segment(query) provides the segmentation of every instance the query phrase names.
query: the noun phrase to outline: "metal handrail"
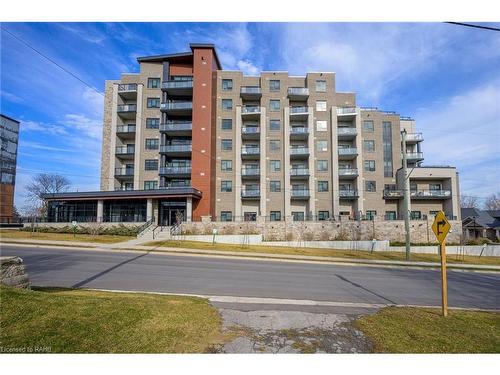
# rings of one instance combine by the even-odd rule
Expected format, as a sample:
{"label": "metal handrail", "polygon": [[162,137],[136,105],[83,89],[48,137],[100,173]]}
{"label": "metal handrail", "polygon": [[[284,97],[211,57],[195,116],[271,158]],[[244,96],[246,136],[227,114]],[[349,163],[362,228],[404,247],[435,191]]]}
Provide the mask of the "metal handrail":
{"label": "metal handrail", "polygon": [[357,148],[339,148],[338,151],[338,155],[356,155],[357,153]]}
{"label": "metal handrail", "polygon": [[117,146],[115,149],[115,154],[117,155],[130,154],[134,154],[135,152],[135,146]]}
{"label": "metal handrail", "polygon": [[243,106],[242,108],[242,112],[243,114],[256,113],[260,113],[261,110],[259,106]]}
{"label": "metal handrail", "polygon": [[145,234],[148,228],[155,222],[155,218],[153,217],[144,224],[140,227],[139,226],[137,237],[138,238]]}
{"label": "metal handrail", "polygon": [[121,126],[117,126],[117,128],[116,132],[119,133],[135,133],[136,131],[136,125],[119,125]]}
{"label": "metal handrail", "polygon": [[244,94],[260,94],[261,92],[261,88],[257,86],[242,86],[240,92]]}
{"label": "metal handrail", "polygon": [[297,114],[308,113],[309,109],[308,107],[300,106],[293,106],[291,107],[290,108],[290,113],[293,114]]}
{"label": "metal handrail", "polygon": [[307,168],[291,168],[290,171],[290,175],[293,176],[309,175],[309,169]]}
{"label": "metal handrail", "polygon": [[352,114],[356,113],[356,107],[338,107],[337,110],[337,114]]}
{"label": "metal handrail", "polygon": [[288,90],[288,94],[291,95],[309,95],[309,90],[308,88],[296,87],[289,87]]}
{"label": "metal handrail", "polygon": [[122,105],[117,105],[117,112],[136,112],[137,108],[137,105],[135,104],[124,104]]}

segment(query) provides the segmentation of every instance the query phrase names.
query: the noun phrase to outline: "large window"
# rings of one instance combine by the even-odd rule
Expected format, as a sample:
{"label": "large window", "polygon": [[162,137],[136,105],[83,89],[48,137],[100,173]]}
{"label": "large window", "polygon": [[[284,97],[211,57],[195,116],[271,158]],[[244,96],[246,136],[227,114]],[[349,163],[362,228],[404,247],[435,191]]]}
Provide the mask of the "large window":
{"label": "large window", "polygon": [[158,182],[156,181],[144,181],[144,190],[153,190],[158,188]]}
{"label": "large window", "polygon": [[142,200],[105,200],[103,209],[104,213],[104,222],[146,222],[146,200],[144,199]]}
{"label": "large window", "polygon": [[420,220],[422,218],[421,211],[411,211],[410,218],[413,220]]}
{"label": "large window", "polygon": [[374,220],[377,214],[377,211],[375,210],[367,210],[366,213],[366,219],[369,220]]}
{"label": "large window", "polygon": [[232,192],[232,181],[221,181],[221,192]]}
{"label": "large window", "polygon": [[148,78],[148,85],[147,87],[151,89],[156,89],[160,88],[161,82],[160,78]]}
{"label": "large window", "polygon": [[232,110],[233,106],[232,103],[232,99],[222,99],[222,110]]}
{"label": "large window", "polygon": [[318,192],[328,192],[328,181],[318,181]]}
{"label": "large window", "polygon": [[158,170],[158,160],[156,159],[146,159],[145,162],[145,170]]}
{"label": "large window", "polygon": [[393,168],[392,145],[392,131],[391,122],[383,122],[383,149],[384,171],[384,177],[393,177]]}
{"label": "large window", "polygon": [[280,140],[271,140],[270,139],[269,144],[270,151],[275,151],[273,152],[280,151]]}
{"label": "large window", "polygon": [[368,192],[376,192],[376,181],[365,181],[365,191]]}
{"label": "large window", "polygon": [[221,160],[221,171],[227,172],[232,171],[232,160]]}
{"label": "large window", "polygon": [[329,219],[329,211],[318,211],[318,221],[325,221]]}
{"label": "large window", "polygon": [[225,222],[232,221],[232,211],[221,211],[220,220]]}
{"label": "large window", "polygon": [[281,221],[281,212],[279,211],[270,211],[270,221]]}
{"label": "large window", "polygon": [[395,220],[397,219],[396,215],[396,211],[385,211],[385,214],[384,219],[387,220]]}
{"label": "large window", "polygon": [[270,181],[270,191],[273,192],[281,192],[281,181]]}
{"label": "large window", "polygon": [[363,123],[363,130],[367,132],[373,132],[374,130],[374,122],[371,120],[364,120]]}
{"label": "large window", "polygon": [[160,98],[147,98],[147,108],[160,108]]}
{"label": "large window", "polygon": [[292,212],[293,221],[303,221],[305,220],[305,216],[304,212]]}
{"label": "large window", "polygon": [[317,170],[321,172],[328,171],[328,161],[326,160],[317,160]]}
{"label": "large window", "polygon": [[280,120],[278,119],[271,119],[269,123],[269,127],[270,131],[279,131],[280,129]]}
{"label": "large window", "polygon": [[280,109],[280,100],[276,100],[272,99],[270,101],[270,111],[279,111]]}
{"label": "large window", "polygon": [[323,120],[320,120],[316,121],[316,131],[321,132],[326,132],[327,130],[327,121]]}
{"label": "large window", "polygon": [[48,204],[48,222],[62,222],[69,223],[73,221],[82,222],[95,222],[97,213],[97,201],[69,201],[65,202],[55,201],[50,201]]}
{"label": "large window", "polygon": [[370,172],[376,171],[375,170],[375,161],[373,160],[368,160],[364,161],[364,170]]}
{"label": "large window", "polygon": [[327,85],[325,80],[316,80],[316,92],[326,92]]}
{"label": "large window", "polygon": [[233,88],[233,80],[231,79],[222,79],[222,90],[225,91],[231,91]]}
{"label": "large window", "polygon": [[224,130],[231,130],[232,128],[232,119],[222,119],[221,122],[221,129]]}
{"label": "large window", "polygon": [[318,140],[317,143],[317,151],[320,152],[324,152],[328,151],[328,141],[324,140]]}
{"label": "large window", "polygon": [[157,129],[159,128],[160,120],[159,118],[147,118],[146,121],[146,128],[149,129]]}
{"label": "large window", "polygon": [[270,160],[270,168],[271,172],[279,172],[281,170],[280,165],[280,160]]}
{"label": "large window", "polygon": [[269,87],[270,91],[280,91],[280,80],[270,80]]}
{"label": "large window", "polygon": [[327,102],[322,100],[318,100],[317,102],[316,100],[316,111],[326,111],[327,109]]}
{"label": "large window", "polygon": [[366,152],[374,152],[375,150],[375,141],[373,140],[364,140],[363,143],[363,150]]}
{"label": "large window", "polygon": [[145,149],[148,150],[157,150],[159,147],[159,139],[157,139],[147,138],[145,141]]}
{"label": "large window", "polygon": [[221,142],[221,150],[224,151],[232,151],[232,140],[230,139],[222,139]]}

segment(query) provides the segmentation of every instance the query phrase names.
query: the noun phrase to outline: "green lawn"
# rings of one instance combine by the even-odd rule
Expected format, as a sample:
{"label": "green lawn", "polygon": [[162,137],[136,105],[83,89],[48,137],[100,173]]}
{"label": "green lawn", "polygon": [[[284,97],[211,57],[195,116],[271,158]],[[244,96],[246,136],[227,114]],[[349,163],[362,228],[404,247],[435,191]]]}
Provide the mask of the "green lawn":
{"label": "green lawn", "polygon": [[66,241],[86,242],[107,243],[114,243],[127,241],[136,237],[113,235],[101,235],[79,234],[74,235],[66,233],[54,233],[34,232],[15,230],[0,230],[0,240],[5,238],[6,239],[49,240]]}
{"label": "green lawn", "polygon": [[[402,252],[378,252],[370,253],[369,251],[353,250],[343,250],[312,248],[270,246],[254,245],[213,244],[208,242],[167,240],[169,241],[155,241],[143,244],[147,246],[166,247],[207,250],[211,250],[241,252],[249,252],[269,254],[299,255],[346,258],[350,259],[392,260],[405,260],[405,254]],[[500,257],[485,257],[471,256],[459,257],[456,255],[447,255],[447,262],[452,263],[459,263],[489,265],[500,265]],[[436,254],[411,254],[411,261],[423,261],[440,262],[440,257]]]}
{"label": "green lawn", "polygon": [[29,291],[0,286],[0,345],[5,348],[34,347],[50,347],[51,353],[197,353],[210,351],[211,346],[222,340],[220,315],[205,299],[172,296],[126,293],[117,293],[64,289],[42,289],[34,291]]}
{"label": "green lawn", "polygon": [[447,318],[441,317],[441,309],[401,308],[391,307],[380,310],[377,314],[363,317],[355,322],[355,326],[361,330],[372,340],[376,352],[391,353],[500,353],[500,313],[470,311],[460,310],[450,310]]}

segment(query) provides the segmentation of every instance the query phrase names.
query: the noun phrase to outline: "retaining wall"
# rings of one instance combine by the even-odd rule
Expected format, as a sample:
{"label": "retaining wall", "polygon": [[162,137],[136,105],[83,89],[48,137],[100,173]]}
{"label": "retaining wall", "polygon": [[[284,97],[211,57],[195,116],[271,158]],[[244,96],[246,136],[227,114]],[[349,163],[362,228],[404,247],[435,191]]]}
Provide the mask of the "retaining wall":
{"label": "retaining wall", "polygon": [[30,284],[29,279],[24,266],[22,259],[18,257],[10,257],[4,256],[0,258],[0,284],[21,288],[25,288],[30,289]]}

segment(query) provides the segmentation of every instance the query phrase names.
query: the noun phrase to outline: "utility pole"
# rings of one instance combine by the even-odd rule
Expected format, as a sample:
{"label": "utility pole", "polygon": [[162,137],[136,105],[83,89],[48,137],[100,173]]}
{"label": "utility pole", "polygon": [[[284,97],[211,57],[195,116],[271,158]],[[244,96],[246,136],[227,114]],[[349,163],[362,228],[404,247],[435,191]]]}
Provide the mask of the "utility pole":
{"label": "utility pole", "polygon": [[405,224],[406,254],[406,260],[409,261],[410,259],[410,184],[408,172],[407,167],[406,139],[406,130],[401,131],[402,139],[402,162],[403,166],[404,186],[404,194],[403,207]]}

